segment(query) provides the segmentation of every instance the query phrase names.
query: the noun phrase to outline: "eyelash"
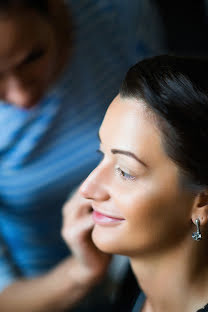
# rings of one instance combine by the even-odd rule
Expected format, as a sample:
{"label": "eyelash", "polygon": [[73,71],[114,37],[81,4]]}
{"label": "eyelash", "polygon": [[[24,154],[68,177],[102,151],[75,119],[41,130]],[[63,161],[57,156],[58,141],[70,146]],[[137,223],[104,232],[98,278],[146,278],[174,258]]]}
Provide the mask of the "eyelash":
{"label": "eyelash", "polygon": [[43,49],[39,49],[41,50],[34,51],[29,55],[28,56],[24,61],[24,64],[29,64],[33,62],[34,62],[42,57],[44,53],[44,50]]}
{"label": "eyelash", "polygon": [[[135,180],[135,176],[133,176],[124,171],[119,167],[116,167],[115,170],[116,172],[122,179],[127,180]],[[102,158],[101,158],[100,162],[102,161],[105,155],[104,154],[99,148],[96,152],[100,154]]]}
{"label": "eyelash", "polygon": [[135,176],[133,176],[129,174],[124,171],[119,167],[116,167],[115,169],[116,171],[119,175],[120,177],[121,175],[122,179],[127,180],[132,180],[130,181],[135,180]]}

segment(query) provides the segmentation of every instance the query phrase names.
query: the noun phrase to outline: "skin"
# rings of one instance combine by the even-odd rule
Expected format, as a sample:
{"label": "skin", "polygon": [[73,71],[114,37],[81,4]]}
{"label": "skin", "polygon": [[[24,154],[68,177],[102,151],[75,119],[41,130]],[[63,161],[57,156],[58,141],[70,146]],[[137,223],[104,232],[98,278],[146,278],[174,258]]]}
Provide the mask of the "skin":
{"label": "skin", "polygon": [[[63,5],[62,1],[58,2],[51,1],[50,4],[51,5],[48,18],[37,11],[32,9],[21,9],[11,10],[5,13],[1,12],[0,17],[0,36],[1,40],[0,49],[0,99],[19,108],[29,109],[36,105],[44,95],[50,85],[55,81],[62,71],[65,64],[70,55],[71,35],[71,26],[68,22],[69,18]],[[52,14],[56,11],[56,15]]]}
{"label": "skin", "polygon": [[[195,229],[194,222],[198,216],[201,221],[201,228],[203,232],[207,223],[207,194],[196,194],[189,190],[180,183],[181,179],[180,168],[165,154],[165,150],[162,144],[162,136],[156,125],[155,117],[146,107],[144,102],[117,96],[111,104],[106,114],[99,133],[101,142],[100,149],[104,157],[98,166],[89,176],[82,185],[80,191],[85,198],[91,200],[95,225],[92,234],[92,238],[96,246],[104,252],[121,254],[129,256],[136,276],[147,297],[143,312],[155,311],[159,312],[168,311],[194,311],[206,304],[208,291],[208,272],[207,265],[208,255],[207,250],[208,242],[205,233],[203,242],[197,243],[190,238]],[[169,286],[168,280],[172,281]]]}

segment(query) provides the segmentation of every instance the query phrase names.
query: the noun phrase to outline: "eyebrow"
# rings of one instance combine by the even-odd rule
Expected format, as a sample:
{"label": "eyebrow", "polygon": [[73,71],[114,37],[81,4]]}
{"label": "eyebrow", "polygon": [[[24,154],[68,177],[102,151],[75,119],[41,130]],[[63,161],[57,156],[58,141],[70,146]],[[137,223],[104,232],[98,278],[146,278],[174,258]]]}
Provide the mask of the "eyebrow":
{"label": "eyebrow", "polygon": [[[111,152],[114,154],[119,154],[126,155],[126,156],[134,158],[134,159],[147,168],[149,166],[139,158],[133,153],[132,152],[118,149],[111,149]],[[100,133],[99,132],[97,133],[99,141],[102,142],[100,137]]]}
{"label": "eyebrow", "polygon": [[129,157],[132,157],[133,158],[141,164],[146,167],[148,167],[146,163],[145,163],[133,153],[128,151],[116,149],[111,149],[111,152],[114,154],[120,154],[125,155]]}

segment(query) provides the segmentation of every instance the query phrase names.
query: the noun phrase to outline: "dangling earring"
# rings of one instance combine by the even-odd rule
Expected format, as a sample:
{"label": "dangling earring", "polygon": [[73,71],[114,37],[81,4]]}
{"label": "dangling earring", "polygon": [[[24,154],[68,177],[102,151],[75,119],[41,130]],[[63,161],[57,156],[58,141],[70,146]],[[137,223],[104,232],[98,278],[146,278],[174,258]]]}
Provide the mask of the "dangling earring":
{"label": "dangling earring", "polygon": [[202,239],[202,235],[200,231],[200,220],[198,217],[195,221],[196,227],[197,227],[197,231],[193,233],[192,234],[192,238],[197,241],[200,241]]}

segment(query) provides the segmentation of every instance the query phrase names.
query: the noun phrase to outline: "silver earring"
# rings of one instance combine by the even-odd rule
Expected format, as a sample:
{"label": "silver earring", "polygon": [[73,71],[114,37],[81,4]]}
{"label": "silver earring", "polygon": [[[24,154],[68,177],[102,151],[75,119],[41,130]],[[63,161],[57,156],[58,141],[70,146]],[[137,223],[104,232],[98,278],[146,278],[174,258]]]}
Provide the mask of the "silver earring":
{"label": "silver earring", "polygon": [[202,235],[200,231],[200,220],[198,217],[195,221],[196,226],[197,230],[196,232],[192,233],[192,238],[197,241],[200,241],[202,239]]}

